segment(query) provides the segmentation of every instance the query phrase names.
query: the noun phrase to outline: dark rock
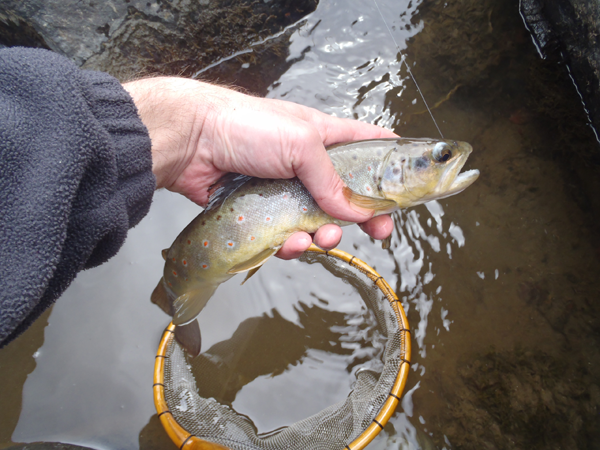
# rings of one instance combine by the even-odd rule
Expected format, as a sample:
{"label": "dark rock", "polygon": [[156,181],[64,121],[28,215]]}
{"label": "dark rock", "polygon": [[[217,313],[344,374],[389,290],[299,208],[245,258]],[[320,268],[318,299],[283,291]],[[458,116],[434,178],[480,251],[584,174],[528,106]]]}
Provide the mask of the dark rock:
{"label": "dark rock", "polygon": [[70,0],[58,2],[49,2],[42,0],[3,0],[0,6],[0,45],[24,45],[48,48],[66,56],[85,68],[105,71],[123,80],[136,76],[158,73],[162,74],[191,76],[217,60],[247,49],[250,45],[282,31],[316,8],[317,0],[155,0],[151,1],[133,0]]}
{"label": "dark rock", "polygon": [[590,120],[596,130],[597,137],[600,129],[600,3],[596,0],[522,0],[521,5],[521,12],[542,56],[557,51],[568,65],[573,78],[585,103]]}
{"label": "dark rock", "polygon": [[92,448],[75,445],[59,443],[55,442],[35,442],[37,443],[22,444],[18,444],[7,448],[6,450],[93,450]]}

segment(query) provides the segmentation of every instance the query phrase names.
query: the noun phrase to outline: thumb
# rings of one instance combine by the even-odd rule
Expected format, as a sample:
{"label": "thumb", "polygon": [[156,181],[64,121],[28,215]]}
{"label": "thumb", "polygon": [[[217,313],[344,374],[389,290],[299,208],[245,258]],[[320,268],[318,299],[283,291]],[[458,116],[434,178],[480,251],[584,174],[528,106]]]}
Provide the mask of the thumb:
{"label": "thumb", "polygon": [[306,146],[312,147],[310,151],[295,147],[297,158],[293,158],[293,167],[296,175],[309,191],[320,207],[328,214],[337,219],[350,222],[362,223],[373,217],[374,211],[361,208],[350,203],[343,194],[344,183],[336,171],[318,133],[311,137],[304,141]]}

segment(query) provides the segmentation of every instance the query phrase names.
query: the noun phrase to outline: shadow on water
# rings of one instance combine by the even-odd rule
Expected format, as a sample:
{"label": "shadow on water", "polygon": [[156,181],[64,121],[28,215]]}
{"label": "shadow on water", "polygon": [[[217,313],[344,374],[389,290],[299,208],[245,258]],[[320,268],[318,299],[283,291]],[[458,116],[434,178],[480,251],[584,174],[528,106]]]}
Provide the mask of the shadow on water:
{"label": "shadow on water", "polygon": [[[598,448],[600,393],[600,242],[597,232],[599,205],[599,150],[564,66],[552,55],[540,60],[518,14],[518,1],[486,0],[399,2],[378,2],[445,136],[470,142],[475,150],[466,166],[482,171],[478,182],[457,196],[397,214],[392,248],[386,251],[354,227],[346,228],[341,248],[368,262],[394,286],[405,307],[413,332],[413,364],[402,405],[370,448],[496,448],[501,449]],[[166,448],[168,441],[153,410],[150,394],[153,358],[162,329],[169,320],[146,300],[161,272],[160,250],[168,245],[198,209],[167,193],[158,193],[150,216],[132,232],[124,250],[107,265],[81,275],[52,311],[45,330],[40,322],[0,355],[3,401],[0,448],[13,441],[58,440],[103,448]],[[299,262],[272,261],[242,288],[232,282],[222,287],[200,317],[206,353],[229,364],[205,379],[202,393],[232,404],[266,430],[282,425],[275,420],[298,420],[275,410],[278,394],[291,386],[302,388],[303,415],[325,407],[322,387],[331,387],[333,400],[347,396],[359,360],[340,344],[340,325],[366,316],[352,289]],[[312,106],[328,113],[378,123],[406,136],[437,136],[437,132],[375,7],[364,1],[322,1],[315,12],[279,38],[283,43],[275,52],[236,55],[196,76],[241,84],[250,90]],[[316,374],[305,383],[307,373]]]}

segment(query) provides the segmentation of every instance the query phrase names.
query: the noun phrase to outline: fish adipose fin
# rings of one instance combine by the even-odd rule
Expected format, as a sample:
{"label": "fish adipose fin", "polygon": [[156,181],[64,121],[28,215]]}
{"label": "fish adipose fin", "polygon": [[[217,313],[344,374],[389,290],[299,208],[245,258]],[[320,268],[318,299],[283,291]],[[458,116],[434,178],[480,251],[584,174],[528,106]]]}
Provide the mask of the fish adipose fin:
{"label": "fish adipose fin", "polygon": [[199,324],[197,320],[193,320],[187,324],[181,325],[175,327],[175,338],[180,345],[193,357],[199,356],[201,349],[201,336]]}
{"label": "fish adipose fin", "polygon": [[178,297],[173,301],[173,308],[174,312],[173,317],[173,323],[177,325],[185,324],[195,318],[205,306],[214,293],[219,283],[206,283],[198,289],[184,293]]}
{"label": "fish adipose fin", "polygon": [[167,259],[167,254],[169,249],[163,249],[161,252],[161,254],[164,260],[166,261]]}
{"label": "fish adipose fin", "polygon": [[344,197],[351,203],[362,208],[378,211],[388,211],[396,209],[398,205],[394,200],[382,198],[371,197],[362,195],[355,192],[346,186],[344,186],[343,191]]}
{"label": "fish adipose fin", "polygon": [[[233,267],[226,272],[229,274],[235,274],[251,270],[256,269],[252,274],[253,274],[271,257],[282,247],[277,245],[276,247],[268,248],[259,253],[248,260],[238,264]],[[244,281],[246,281],[248,277]]]}

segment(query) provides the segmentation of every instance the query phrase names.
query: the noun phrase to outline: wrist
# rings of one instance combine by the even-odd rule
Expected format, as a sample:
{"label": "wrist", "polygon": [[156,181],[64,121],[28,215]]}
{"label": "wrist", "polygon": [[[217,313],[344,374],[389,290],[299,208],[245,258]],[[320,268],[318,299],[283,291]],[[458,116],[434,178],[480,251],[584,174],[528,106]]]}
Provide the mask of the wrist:
{"label": "wrist", "polygon": [[153,171],[157,181],[157,188],[171,188],[176,182],[179,176],[189,164],[195,153],[197,145],[214,110],[214,99],[207,95],[206,85],[195,80],[172,77],[158,77],[138,80],[122,85],[132,97],[142,121],[148,130],[151,141]]}

